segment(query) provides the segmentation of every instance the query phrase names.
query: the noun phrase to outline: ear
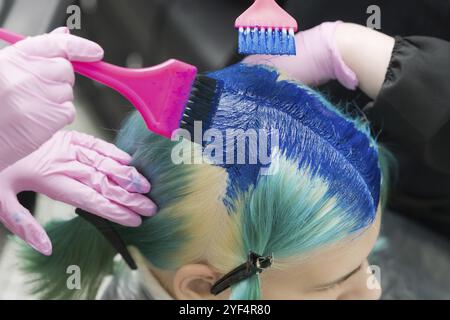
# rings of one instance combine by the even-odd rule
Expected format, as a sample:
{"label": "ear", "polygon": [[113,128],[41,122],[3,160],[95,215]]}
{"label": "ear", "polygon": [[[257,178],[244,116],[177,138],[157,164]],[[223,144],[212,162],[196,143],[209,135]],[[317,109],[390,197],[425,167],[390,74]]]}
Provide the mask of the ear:
{"label": "ear", "polygon": [[208,265],[202,264],[189,264],[183,266],[177,270],[173,279],[173,286],[175,298],[181,300],[209,300],[216,299],[218,298],[209,292],[214,283],[219,279],[219,275],[211,269]]}

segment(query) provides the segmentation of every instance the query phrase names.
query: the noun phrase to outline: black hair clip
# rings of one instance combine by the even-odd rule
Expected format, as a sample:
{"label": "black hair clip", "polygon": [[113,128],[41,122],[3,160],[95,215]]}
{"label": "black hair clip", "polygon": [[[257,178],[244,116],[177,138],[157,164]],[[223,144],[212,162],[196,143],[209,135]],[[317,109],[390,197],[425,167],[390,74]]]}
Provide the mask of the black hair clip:
{"label": "black hair clip", "polygon": [[94,225],[97,229],[110,243],[123,258],[132,270],[136,270],[137,266],[134,260],[128,250],[124,242],[117,231],[113,226],[110,221],[78,208],[75,211],[78,215],[90,223]]}
{"label": "black hair clip", "polygon": [[224,276],[215,283],[211,288],[210,292],[215,295],[219,294],[230,287],[232,285],[249,278],[254,275],[261,272],[265,269],[270,267],[273,263],[273,255],[264,257],[250,251],[248,255],[247,261],[231,271]]}

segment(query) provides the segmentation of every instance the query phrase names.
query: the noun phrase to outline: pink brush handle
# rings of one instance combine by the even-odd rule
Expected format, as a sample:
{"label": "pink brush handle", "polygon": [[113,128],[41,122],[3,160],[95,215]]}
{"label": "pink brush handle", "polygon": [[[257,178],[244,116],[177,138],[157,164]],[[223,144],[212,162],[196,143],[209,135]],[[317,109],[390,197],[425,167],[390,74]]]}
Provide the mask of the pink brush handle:
{"label": "pink brush handle", "polygon": [[[102,61],[97,62],[71,62],[73,66],[75,72],[82,75],[120,91],[123,89],[120,81],[118,81],[117,77],[125,77],[128,75],[133,74],[137,71],[121,67],[110,64]],[[26,39],[26,37],[2,28],[0,28],[0,39],[12,44],[20,41]],[[154,68],[158,68],[158,66]]]}
{"label": "pink brush handle", "polygon": [[251,27],[249,28],[258,27],[271,28],[275,29],[280,28],[293,28],[295,33],[297,31],[298,27],[297,21],[288,13],[274,0],[255,0],[251,7],[245,11],[242,15],[238,17],[235,23],[235,27],[238,28],[242,27],[244,28]]}
{"label": "pink brush handle", "polygon": [[[75,72],[105,85],[120,93],[131,102],[143,117],[149,130],[170,139],[173,131],[179,127],[184,109],[197,73],[197,68],[181,61],[172,59],[151,68],[139,69],[130,69],[113,65],[102,61],[96,62],[71,62]],[[0,38],[12,44],[24,39],[25,37],[0,28]]]}

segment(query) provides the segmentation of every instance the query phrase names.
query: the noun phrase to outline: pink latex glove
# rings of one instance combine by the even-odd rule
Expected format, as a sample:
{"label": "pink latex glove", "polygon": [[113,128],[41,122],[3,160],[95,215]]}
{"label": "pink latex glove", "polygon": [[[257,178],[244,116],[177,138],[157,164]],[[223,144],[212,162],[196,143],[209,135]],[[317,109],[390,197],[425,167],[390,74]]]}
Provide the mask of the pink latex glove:
{"label": "pink latex glove", "polygon": [[0,171],[35,150],[51,137],[56,132],[74,120],[75,110],[73,103],[73,98],[74,71],[69,61],[94,61],[101,60],[104,52],[100,46],[90,41],[68,34],[68,28],[59,28],[48,34],[28,38],[0,51]]}
{"label": "pink latex glove", "polygon": [[126,226],[138,226],[141,222],[140,216],[151,216],[156,213],[156,205],[141,193],[148,193],[150,189],[150,184],[136,169],[127,165],[131,159],[129,155],[111,144],[82,133],[61,131],[57,133],[37,150],[9,167],[0,173],[0,221],[12,232],[24,240],[34,248],[47,256],[52,253],[52,247],[49,239],[44,230],[31,215],[18,201],[16,195],[23,191],[34,191],[45,195],[55,200],[64,202]]}
{"label": "pink latex glove", "polygon": [[300,32],[295,36],[296,40],[297,56],[276,56],[256,55],[250,56],[243,60],[244,63],[255,64],[263,64],[275,67],[294,79],[304,84],[312,86],[317,86],[336,79],[344,86],[349,89],[354,90],[358,85],[358,79],[356,75],[344,62],[338,49],[335,39],[335,33],[336,29],[342,22],[339,21],[335,22],[327,22],[306,31]]}

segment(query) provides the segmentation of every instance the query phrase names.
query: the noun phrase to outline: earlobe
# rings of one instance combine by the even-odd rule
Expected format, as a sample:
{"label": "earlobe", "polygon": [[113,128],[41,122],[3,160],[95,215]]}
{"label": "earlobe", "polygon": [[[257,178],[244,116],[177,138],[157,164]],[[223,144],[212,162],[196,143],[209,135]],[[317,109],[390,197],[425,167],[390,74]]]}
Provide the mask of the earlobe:
{"label": "earlobe", "polygon": [[216,297],[210,293],[211,286],[218,280],[219,276],[212,268],[204,264],[188,264],[190,265],[185,265],[178,269],[173,280],[173,285],[175,298],[179,300],[210,300]]}

